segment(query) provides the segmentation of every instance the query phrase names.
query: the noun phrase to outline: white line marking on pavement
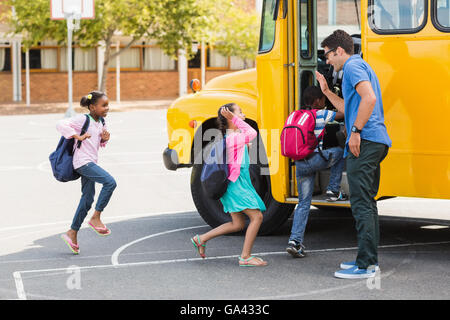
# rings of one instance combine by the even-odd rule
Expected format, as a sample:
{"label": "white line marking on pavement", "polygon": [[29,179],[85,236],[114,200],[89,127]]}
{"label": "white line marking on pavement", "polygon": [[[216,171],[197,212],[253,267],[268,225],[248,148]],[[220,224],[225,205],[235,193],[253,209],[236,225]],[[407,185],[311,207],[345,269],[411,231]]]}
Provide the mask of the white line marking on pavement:
{"label": "white line marking on pavement", "polygon": [[[101,218],[106,222],[110,222],[114,220],[128,218],[136,218],[149,217],[153,217],[161,215],[177,214],[184,213],[195,213],[196,211],[189,210],[187,211],[184,210],[180,211],[176,211],[158,212],[138,214],[125,215],[121,216],[106,216]],[[50,223],[35,224],[29,225],[24,225],[12,227],[0,228],[0,232],[25,229],[38,227],[51,226],[62,224],[67,224],[72,222],[72,220],[65,220],[67,221],[62,221]]]}
{"label": "white line marking on pavement", "polygon": [[0,171],[10,171],[27,170],[34,170],[35,168],[31,166],[0,166]]}
{"label": "white line marking on pavement", "polygon": [[[227,256],[219,256],[203,258],[193,258],[177,259],[153,261],[149,261],[130,263],[90,266],[79,267],[79,270],[105,269],[116,268],[120,268],[134,266],[157,265],[172,263],[177,263],[198,261],[211,260],[226,259],[239,257],[239,255],[229,255]],[[68,268],[56,268],[54,269],[28,270],[20,271],[14,271],[13,276],[16,283],[16,287],[19,299],[26,299],[26,295],[21,274],[56,272],[66,272]],[[378,248],[387,248],[411,246],[437,245],[442,244],[449,244],[450,241],[446,241],[442,242],[416,243],[393,245],[387,245],[381,246]],[[347,248],[321,249],[315,250],[309,250],[308,252],[314,253],[323,252],[329,252],[351,250],[357,250],[357,247],[349,247]],[[255,253],[254,255],[264,256],[286,254],[285,250],[277,252],[267,252]],[[162,233],[175,232],[183,229],[177,229],[175,230],[171,230],[157,234],[151,235],[152,236],[161,235]],[[183,228],[186,229],[191,229],[205,226],[194,226],[196,227]],[[137,240],[143,240],[143,238]]]}
{"label": "white line marking on pavement", "polygon": [[[117,162],[102,162],[101,165],[107,167],[113,166],[130,165],[156,164],[163,166],[163,162],[162,160],[159,160],[155,161],[139,161]],[[36,166],[36,169],[43,172],[50,173],[52,172],[50,162],[48,161],[44,161]],[[4,167],[6,168],[2,170],[2,167],[0,167],[0,171],[23,170],[28,170],[34,168],[26,167],[11,167],[14,168],[8,167]]]}
{"label": "white line marking on pavement", "polygon": [[14,272],[13,275],[15,281],[18,298],[20,300],[25,300],[27,299],[22,279],[21,274],[20,272]]}
{"label": "white line marking on pavement", "polygon": [[156,161],[137,161],[119,162],[108,162],[102,163],[102,165],[107,166],[124,165],[128,165],[145,164],[160,164],[161,166],[163,165],[163,161],[162,160],[158,160]]}
{"label": "white line marking on pavement", "polygon": [[[119,216],[105,216],[103,219],[107,222],[113,222],[114,220],[128,218],[154,217],[160,215],[186,213],[196,213],[196,211],[186,211],[182,210],[180,211],[154,212],[152,213],[135,214]],[[17,230],[33,228],[38,228],[42,227],[58,225],[63,224],[67,224],[72,222],[72,220],[63,221],[47,223],[36,224],[15,226],[13,227],[0,228],[0,232]],[[415,219],[409,221],[418,222],[429,222],[428,220],[422,219]],[[381,215],[382,219],[391,220],[391,217],[386,217],[382,216]],[[339,217],[335,219],[343,219],[345,218]],[[317,217],[314,219],[318,219]]]}
{"label": "white line marking on pavement", "polygon": [[104,155],[105,156],[111,156],[124,155],[128,156],[132,155],[145,154],[153,154],[161,156],[162,154],[162,152],[161,151],[155,152],[140,152],[142,151],[133,152],[129,151],[131,152],[117,152],[109,153],[105,152]]}
{"label": "white line marking on pavement", "polygon": [[126,173],[120,174],[122,173],[116,173],[115,172],[114,177],[131,177],[135,176],[139,177],[148,176],[152,177],[155,176],[171,177],[190,176],[191,174],[192,173],[187,171],[185,172],[179,172],[171,171],[173,172],[161,173],[138,173],[132,174]]}
{"label": "white line marking on pavement", "polygon": [[[158,254],[175,254],[188,252],[192,252],[192,247],[191,249],[175,250],[168,250],[146,251],[134,253],[122,253],[121,256],[134,257],[147,255],[148,256]],[[56,257],[54,258],[43,258],[18,260],[14,260],[0,261],[0,265],[14,264],[37,263],[41,262],[60,261],[67,261],[68,259],[64,257]],[[109,258],[110,260],[111,254],[106,254],[102,255],[77,256],[69,259],[79,261],[81,260],[100,259]]]}
{"label": "white line marking on pavement", "polygon": [[127,248],[137,243],[151,238],[176,232],[181,231],[199,228],[203,227],[207,227],[209,225],[199,225],[201,226],[196,226],[184,228],[174,229],[154,234],[149,235],[145,237],[135,240],[129,243],[124,245],[118,249],[114,252],[111,258],[112,265],[119,265],[118,259],[121,252],[125,250]]}
{"label": "white line marking on pavement", "polygon": [[[158,160],[156,161],[137,161],[131,162],[133,161],[127,162],[102,162],[101,165],[107,167],[115,166],[138,165],[157,165],[161,167],[161,168],[165,170],[162,160]],[[8,167],[0,168],[0,171],[9,171],[28,170],[32,170],[36,169],[43,172],[48,173],[52,172],[49,160],[41,163],[35,167],[13,167],[15,168]],[[167,176],[191,175],[190,171],[181,172],[167,171],[161,172],[144,172],[137,174],[119,174],[117,175],[138,176]],[[151,167],[154,169],[159,169],[157,168]]]}
{"label": "white line marking on pavement", "polygon": [[45,172],[52,172],[50,163],[49,161],[45,161],[36,166],[37,170]]}
{"label": "white line marking on pavement", "polygon": [[[339,290],[346,289],[363,285],[367,285],[367,279],[350,284],[324,289],[312,290],[312,291],[282,295],[273,296],[259,297],[249,298],[255,300],[268,300],[283,299],[296,298],[304,296],[308,296],[318,294],[322,294],[331,292]],[[385,278],[390,276],[395,273],[395,269],[384,273],[382,271],[380,274],[380,278]]]}

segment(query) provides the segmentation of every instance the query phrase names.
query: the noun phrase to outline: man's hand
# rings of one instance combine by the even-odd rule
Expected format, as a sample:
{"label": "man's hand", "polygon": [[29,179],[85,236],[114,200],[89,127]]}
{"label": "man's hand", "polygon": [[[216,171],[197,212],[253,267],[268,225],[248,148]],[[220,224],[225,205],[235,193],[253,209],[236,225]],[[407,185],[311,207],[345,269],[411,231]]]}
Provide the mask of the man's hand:
{"label": "man's hand", "polygon": [[110,133],[106,130],[105,129],[102,131],[101,138],[102,142],[107,142],[110,138]]}
{"label": "man's hand", "polygon": [[328,93],[329,89],[328,84],[325,78],[322,74],[317,71],[315,72],[316,76],[318,83],[319,81],[320,87],[322,91],[325,95]]}
{"label": "man's hand", "polygon": [[83,134],[82,136],[76,135],[73,136],[73,138],[79,141],[85,141],[83,140],[87,139],[91,137],[91,135],[87,133]]}
{"label": "man's hand", "polygon": [[349,149],[352,154],[356,157],[359,157],[360,152],[360,148],[361,138],[359,133],[354,133],[352,132],[348,143]]}
{"label": "man's hand", "polygon": [[317,71],[316,72],[316,78],[320,85],[320,87],[323,93],[329,100],[334,107],[340,112],[344,114],[345,112],[345,107],[344,100],[334,93],[329,89],[328,84],[325,78],[322,74]]}

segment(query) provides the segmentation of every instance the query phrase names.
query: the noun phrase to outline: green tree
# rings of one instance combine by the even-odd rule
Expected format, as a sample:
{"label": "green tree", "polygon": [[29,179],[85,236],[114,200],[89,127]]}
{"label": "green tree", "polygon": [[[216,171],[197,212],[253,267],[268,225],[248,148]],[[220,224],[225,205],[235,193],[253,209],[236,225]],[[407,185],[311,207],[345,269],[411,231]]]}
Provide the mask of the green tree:
{"label": "green tree", "polygon": [[241,7],[237,5],[233,1],[229,1],[229,3],[224,5],[227,7],[226,11],[216,14],[220,17],[219,22],[215,29],[215,34],[212,38],[214,47],[224,56],[236,56],[242,58],[244,61],[244,67],[247,67],[248,61],[256,59],[259,41],[259,32],[260,22],[259,15],[254,11],[250,12],[246,11]]}
{"label": "green tree", "polygon": [[[165,53],[176,59],[178,50],[185,49],[188,56],[192,54],[191,49],[192,42],[208,28],[211,20],[209,11],[210,6],[203,5],[207,0],[104,0],[95,0],[95,19],[89,20],[81,20],[80,29],[75,31],[73,37],[74,41],[82,47],[88,48],[97,46],[99,42],[103,42],[105,47],[102,79],[99,90],[105,91],[106,85],[106,78],[109,62],[139,40],[144,38],[156,40]],[[50,20],[50,0],[6,0],[6,4],[15,8],[15,14],[11,11],[7,12],[5,16],[14,33],[23,35],[24,50],[46,39],[56,40],[60,44],[66,44],[67,32],[66,21]],[[111,48],[113,36],[118,33],[132,37],[129,43],[118,52],[112,52]]]}

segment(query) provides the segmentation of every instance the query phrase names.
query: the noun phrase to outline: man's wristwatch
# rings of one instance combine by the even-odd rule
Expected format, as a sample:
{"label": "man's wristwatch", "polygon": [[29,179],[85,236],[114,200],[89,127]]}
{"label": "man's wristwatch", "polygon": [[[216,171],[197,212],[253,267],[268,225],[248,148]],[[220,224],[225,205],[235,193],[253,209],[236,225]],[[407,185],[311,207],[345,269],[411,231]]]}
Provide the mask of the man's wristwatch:
{"label": "man's wristwatch", "polygon": [[359,133],[359,134],[363,131],[357,128],[357,127],[353,125],[351,129],[351,132],[355,133]]}

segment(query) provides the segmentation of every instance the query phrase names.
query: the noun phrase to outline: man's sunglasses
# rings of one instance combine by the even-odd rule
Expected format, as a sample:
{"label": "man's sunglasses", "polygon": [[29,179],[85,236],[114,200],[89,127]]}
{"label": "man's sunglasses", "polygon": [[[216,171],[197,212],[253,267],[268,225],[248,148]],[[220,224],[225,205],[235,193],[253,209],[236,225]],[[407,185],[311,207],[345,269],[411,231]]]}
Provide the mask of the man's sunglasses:
{"label": "man's sunglasses", "polygon": [[331,49],[324,53],[324,56],[327,61],[328,59],[328,54],[332,52],[337,50],[337,48],[333,48],[335,49]]}

